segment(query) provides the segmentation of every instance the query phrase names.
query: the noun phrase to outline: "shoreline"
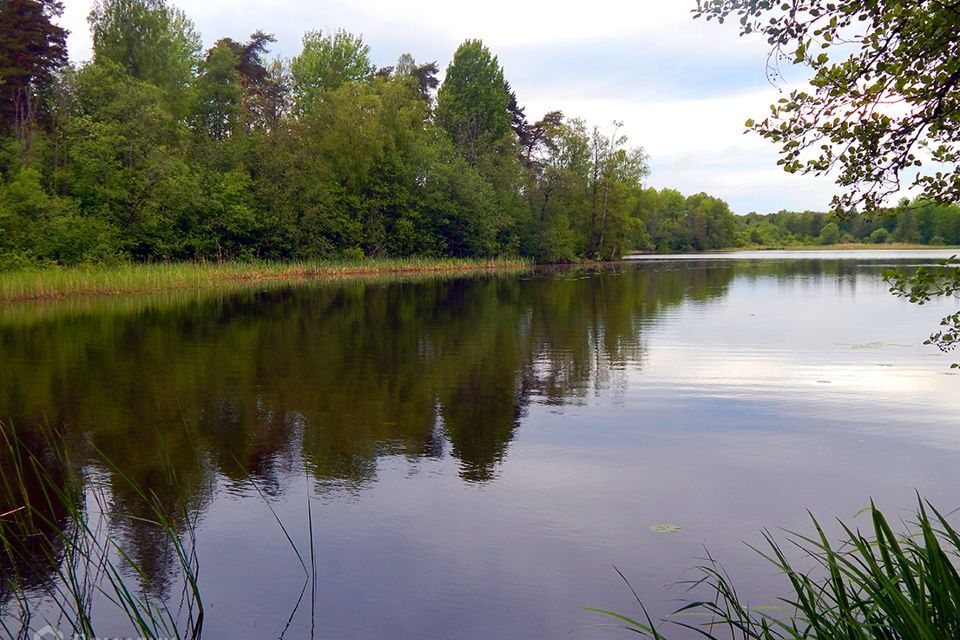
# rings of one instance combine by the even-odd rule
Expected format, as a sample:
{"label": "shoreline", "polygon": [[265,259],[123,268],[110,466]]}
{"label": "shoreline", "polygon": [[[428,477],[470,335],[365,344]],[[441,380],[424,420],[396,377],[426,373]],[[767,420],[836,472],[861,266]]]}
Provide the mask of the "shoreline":
{"label": "shoreline", "polygon": [[909,243],[889,243],[877,244],[855,243],[839,243],[827,245],[804,244],[775,246],[771,245],[753,245],[731,249],[720,250],[733,252],[740,251],[830,251],[899,250],[945,250],[956,249],[960,252],[960,247],[953,245],[928,245]]}
{"label": "shoreline", "polygon": [[758,253],[769,252],[804,252],[847,251],[855,253],[862,251],[954,251],[960,252],[960,246],[954,245],[929,245],[902,243],[873,245],[856,243],[847,243],[843,244],[819,245],[804,244],[800,245],[753,245],[738,247],[732,247],[703,251],[662,253],[638,251],[629,253],[625,259],[641,256],[646,258],[653,257],[687,256],[692,257],[697,256],[722,255],[754,252]]}
{"label": "shoreline", "polygon": [[197,291],[221,287],[260,283],[283,284],[349,278],[371,278],[399,276],[517,272],[534,269],[594,266],[635,262],[634,256],[669,258],[679,256],[694,257],[700,255],[735,254],[739,252],[812,251],[957,250],[960,254],[960,247],[923,245],[900,243],[879,245],[848,243],[831,245],[748,246],[696,253],[630,253],[621,260],[607,261],[589,261],[566,264],[537,264],[525,258],[465,259],[429,259],[425,258],[369,259],[360,261],[246,262],[206,263],[202,262],[128,263],[112,266],[43,267],[0,273],[0,302],[9,303],[43,301],[74,298],[153,294],[180,291]]}
{"label": "shoreline", "polygon": [[534,267],[533,262],[523,259],[409,259],[377,259],[352,262],[347,261],[223,263],[200,263],[186,262],[147,264],[125,264],[109,266],[52,267],[0,273],[0,302],[29,302],[84,297],[138,295],[178,291],[211,289],[221,286],[261,283],[293,283],[356,277],[458,274],[523,271]]}

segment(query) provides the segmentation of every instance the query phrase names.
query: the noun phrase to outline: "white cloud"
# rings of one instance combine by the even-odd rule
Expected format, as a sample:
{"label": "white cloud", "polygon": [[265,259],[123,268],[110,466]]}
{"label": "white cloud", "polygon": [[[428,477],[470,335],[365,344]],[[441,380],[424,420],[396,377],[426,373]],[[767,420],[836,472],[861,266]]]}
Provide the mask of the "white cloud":
{"label": "white cloud", "polygon": [[757,135],[744,133],[744,122],[748,117],[762,115],[779,95],[776,88],[767,86],[760,89],[714,98],[640,102],[629,99],[578,98],[567,94],[537,94],[535,102],[528,102],[532,114],[551,108],[560,108],[566,113],[583,117],[604,127],[616,119],[625,122],[624,130],[633,145],[643,146],[651,157],[653,186],[675,188],[687,193],[705,191],[727,200],[736,212],[778,210],[782,208],[824,210],[828,205],[835,188],[829,179],[786,174],[776,166],[776,148]]}

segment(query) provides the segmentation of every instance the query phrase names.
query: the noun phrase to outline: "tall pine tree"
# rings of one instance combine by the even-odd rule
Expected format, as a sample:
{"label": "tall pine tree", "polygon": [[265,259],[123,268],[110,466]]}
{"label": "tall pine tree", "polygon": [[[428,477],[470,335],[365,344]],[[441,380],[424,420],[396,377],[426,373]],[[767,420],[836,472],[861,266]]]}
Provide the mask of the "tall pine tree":
{"label": "tall pine tree", "polygon": [[37,96],[51,80],[55,72],[67,64],[66,38],[67,31],[53,23],[53,19],[60,16],[63,11],[63,4],[58,0],[4,0],[0,5],[0,133],[9,133],[13,131],[22,138],[26,138],[37,115]]}

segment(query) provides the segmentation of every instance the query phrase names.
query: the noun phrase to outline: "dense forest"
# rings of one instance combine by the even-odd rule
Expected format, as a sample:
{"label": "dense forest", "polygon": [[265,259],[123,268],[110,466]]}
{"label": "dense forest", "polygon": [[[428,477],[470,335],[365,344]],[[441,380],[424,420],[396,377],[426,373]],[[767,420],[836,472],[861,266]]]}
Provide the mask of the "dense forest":
{"label": "dense forest", "polygon": [[635,248],[710,249],[734,244],[736,225],[728,206],[714,197],[643,188],[649,165],[642,149],[630,147],[617,122],[600,128],[554,111],[534,122],[527,118],[495,55],[478,40],[467,40],[456,50],[440,84],[438,64],[403,55],[391,66],[376,66],[363,39],[346,31],[305,33],[300,54],[289,60],[268,58],[274,37],[259,31],[240,41],[224,36],[205,52],[191,19],[164,0],[102,0],[90,15],[94,60],[78,67],[68,63],[66,32],[55,24],[63,8],[60,0],[4,0],[0,14],[0,267],[133,261],[358,258],[366,256],[528,256],[544,262],[616,258]]}
{"label": "dense forest", "polygon": [[887,210],[876,216],[850,216],[838,217],[816,212],[794,212],[784,211],[765,215],[754,213],[737,217],[737,244],[741,246],[757,245],[778,246],[801,244],[865,243],[870,244],[901,243],[929,245],[960,245],[960,206],[937,204],[916,200],[902,202],[894,209]]}

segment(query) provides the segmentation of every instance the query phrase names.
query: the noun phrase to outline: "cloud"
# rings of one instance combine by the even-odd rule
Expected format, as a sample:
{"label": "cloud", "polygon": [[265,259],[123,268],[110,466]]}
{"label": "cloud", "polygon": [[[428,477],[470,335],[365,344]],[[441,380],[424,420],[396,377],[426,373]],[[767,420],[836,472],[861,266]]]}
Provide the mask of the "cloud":
{"label": "cloud", "polygon": [[652,172],[649,183],[658,188],[676,188],[687,194],[704,191],[727,200],[736,213],[777,211],[784,208],[825,210],[835,190],[830,179],[785,174],[777,165],[776,148],[756,135],[744,133],[744,122],[749,117],[762,115],[779,95],[775,87],[765,84],[758,88],[707,98],[683,97],[675,99],[643,100],[630,97],[606,98],[574,95],[566,92],[540,91],[528,104],[530,113],[536,114],[551,108],[559,108],[568,114],[581,116],[593,123],[608,128],[614,120],[622,121],[631,145],[642,146],[650,156]]}

